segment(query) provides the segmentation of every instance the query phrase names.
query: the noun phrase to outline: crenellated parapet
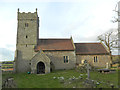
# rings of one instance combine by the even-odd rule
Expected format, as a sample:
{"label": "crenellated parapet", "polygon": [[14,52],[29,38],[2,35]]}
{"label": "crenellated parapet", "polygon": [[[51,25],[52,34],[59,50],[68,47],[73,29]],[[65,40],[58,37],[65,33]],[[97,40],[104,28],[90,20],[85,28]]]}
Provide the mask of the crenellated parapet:
{"label": "crenellated parapet", "polygon": [[31,20],[38,19],[37,9],[36,7],[36,11],[32,13],[33,12],[20,12],[19,7],[18,9],[18,20],[22,20],[20,19],[25,20],[23,19],[27,20]]}

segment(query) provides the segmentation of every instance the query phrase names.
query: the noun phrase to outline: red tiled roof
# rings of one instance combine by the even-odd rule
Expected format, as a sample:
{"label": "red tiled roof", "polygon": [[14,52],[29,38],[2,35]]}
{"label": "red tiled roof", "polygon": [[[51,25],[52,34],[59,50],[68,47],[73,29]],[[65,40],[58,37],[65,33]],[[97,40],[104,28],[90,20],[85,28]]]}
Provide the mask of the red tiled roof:
{"label": "red tiled roof", "polygon": [[43,50],[74,50],[74,49],[71,39],[40,39],[38,40],[38,44],[35,48],[35,51],[39,51],[40,49]]}
{"label": "red tiled roof", "polygon": [[110,54],[108,52],[101,43],[75,43],[76,50],[76,54],[85,55],[89,55],[87,54],[91,55],[92,53],[92,55],[96,54],[94,55],[101,54]]}

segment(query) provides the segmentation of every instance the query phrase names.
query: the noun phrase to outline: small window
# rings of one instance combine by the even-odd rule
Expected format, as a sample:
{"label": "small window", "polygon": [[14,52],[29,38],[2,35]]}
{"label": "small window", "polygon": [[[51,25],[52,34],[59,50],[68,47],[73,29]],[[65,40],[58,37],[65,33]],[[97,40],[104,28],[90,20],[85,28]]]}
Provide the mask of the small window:
{"label": "small window", "polygon": [[64,56],[64,63],[68,63],[69,61],[69,56]]}
{"label": "small window", "polygon": [[94,58],[94,63],[95,61],[95,56]]}
{"label": "small window", "polygon": [[27,48],[27,43],[26,46]]}
{"label": "small window", "polygon": [[96,57],[96,63],[97,61],[97,55]]}
{"label": "small window", "polygon": [[33,19],[29,19],[32,21],[33,21]]}
{"label": "small window", "polygon": [[28,27],[28,23],[25,23],[25,27]]}
{"label": "small window", "polygon": [[98,62],[97,57],[98,56],[94,57],[94,62]]}
{"label": "small window", "polygon": [[28,38],[27,34],[26,37],[27,38]]}
{"label": "small window", "polygon": [[66,62],[65,59],[65,55],[64,58],[64,64]]}
{"label": "small window", "polygon": [[68,56],[66,56],[66,63],[68,63]]}

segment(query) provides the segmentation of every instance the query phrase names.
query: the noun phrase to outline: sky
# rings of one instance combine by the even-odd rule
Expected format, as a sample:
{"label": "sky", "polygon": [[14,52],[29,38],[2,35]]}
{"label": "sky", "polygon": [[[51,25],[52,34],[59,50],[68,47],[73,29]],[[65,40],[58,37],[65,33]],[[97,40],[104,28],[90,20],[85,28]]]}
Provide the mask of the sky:
{"label": "sky", "polygon": [[[35,12],[37,7],[38,11],[38,16],[40,17],[39,38],[70,38],[72,35],[73,40],[75,43],[82,42],[98,42],[97,37],[98,36],[108,31],[112,28],[118,28],[117,23],[112,23],[111,20],[115,20],[113,18],[115,15],[117,18],[117,14],[113,11],[115,8],[118,1],[119,0],[43,0],[0,0],[0,48],[0,61],[6,60],[6,61],[10,60],[14,60],[14,56],[16,47],[17,24],[17,11],[19,7],[21,13],[22,12]],[[116,54],[116,51],[114,51],[113,54]]]}

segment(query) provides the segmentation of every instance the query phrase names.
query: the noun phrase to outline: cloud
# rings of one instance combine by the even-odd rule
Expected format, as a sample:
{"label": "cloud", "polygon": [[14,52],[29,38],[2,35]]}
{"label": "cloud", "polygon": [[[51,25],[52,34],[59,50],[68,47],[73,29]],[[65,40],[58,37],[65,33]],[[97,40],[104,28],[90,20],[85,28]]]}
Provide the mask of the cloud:
{"label": "cloud", "polygon": [[10,61],[14,60],[14,52],[5,48],[0,48],[0,61]]}
{"label": "cloud", "polygon": [[[17,3],[15,2],[22,3],[26,3],[31,2],[32,3],[45,2],[79,2],[83,3],[83,2],[87,4],[87,3],[91,2],[95,3],[96,2],[100,2],[98,3],[103,2],[105,2],[105,0],[99,0],[101,1],[95,0],[1,0],[1,2],[8,2]],[[114,1],[118,2],[118,0],[111,0],[112,1],[113,1],[116,2]],[[106,0],[108,3],[110,0]]]}
{"label": "cloud", "polygon": [[82,42],[80,43],[85,42],[87,43],[92,42],[100,42],[97,40],[97,36],[91,36],[87,37],[81,36],[73,36],[73,39],[75,43],[78,42],[76,43]]}
{"label": "cloud", "polygon": [[[40,37],[47,37],[45,38],[52,37],[56,38],[59,37],[65,37],[69,38],[72,34],[75,43],[76,42],[83,42],[96,41],[97,36],[105,32],[110,28],[113,27],[111,28],[117,27],[117,24],[110,23],[110,21],[114,12],[112,11],[115,7],[116,3],[117,0],[79,0],[80,1],[76,0],[51,0],[1,0],[0,3],[0,13],[1,11],[0,23],[1,27],[0,28],[1,33],[0,34],[0,43],[1,41],[0,47],[0,49],[1,47],[3,52],[0,53],[0,57],[4,59],[5,55],[9,59],[13,58],[16,42],[17,24],[17,10],[18,6],[20,8],[20,12],[23,11],[27,12],[34,11],[35,11],[36,6],[38,9],[38,14],[40,18]],[[52,3],[54,2],[69,2],[67,3]],[[80,2],[78,3],[68,3],[70,2]],[[48,3],[40,3],[42,2],[50,2]],[[7,54],[8,52],[8,56]]]}
{"label": "cloud", "polygon": [[36,3],[41,2],[80,2],[84,0],[1,0],[1,2],[10,2],[14,3],[12,2],[16,3],[14,2],[22,3],[26,3],[30,2],[33,3],[38,2]]}

